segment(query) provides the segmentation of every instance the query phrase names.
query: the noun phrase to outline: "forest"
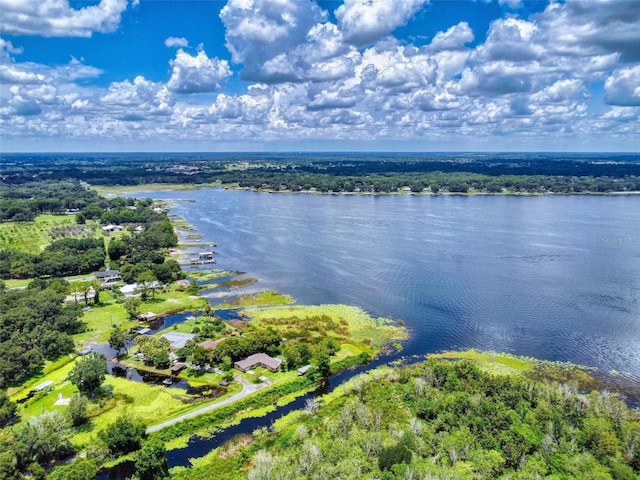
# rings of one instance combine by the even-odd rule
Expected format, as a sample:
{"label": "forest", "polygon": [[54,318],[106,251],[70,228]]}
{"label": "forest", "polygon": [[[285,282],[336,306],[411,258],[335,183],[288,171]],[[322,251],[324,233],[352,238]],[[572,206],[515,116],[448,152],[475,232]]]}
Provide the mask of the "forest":
{"label": "forest", "polygon": [[631,410],[613,395],[603,392],[581,393],[567,384],[531,380],[521,376],[487,373],[469,361],[452,362],[430,359],[426,362],[397,368],[385,368],[356,378],[339,393],[307,401],[305,410],[279,420],[272,429],[256,432],[250,437],[240,437],[211,453],[190,469],[177,469],[172,478],[193,480],[217,478],[263,480],[331,479],[535,479],[637,479],[640,472],[640,413]]}
{"label": "forest", "polygon": [[196,184],[212,183],[273,191],[297,191],[391,193],[401,191],[440,193],[510,193],[515,194],[640,192],[640,162],[636,154],[608,154],[590,155],[568,154],[434,154],[329,153],[273,154],[229,154],[188,154],[120,155],[114,154],[52,155],[4,155],[0,166],[6,186],[33,182],[34,177],[42,181],[77,179],[93,185]]}

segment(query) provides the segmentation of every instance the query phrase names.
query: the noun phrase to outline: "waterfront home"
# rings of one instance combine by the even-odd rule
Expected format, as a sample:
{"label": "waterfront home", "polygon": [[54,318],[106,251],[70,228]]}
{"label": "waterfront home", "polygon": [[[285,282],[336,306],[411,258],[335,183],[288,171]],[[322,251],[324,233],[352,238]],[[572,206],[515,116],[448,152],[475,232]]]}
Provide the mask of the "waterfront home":
{"label": "waterfront home", "polygon": [[234,367],[240,371],[245,372],[255,367],[260,366],[266,368],[271,371],[275,372],[280,370],[283,361],[281,359],[272,357],[264,353],[257,353],[234,363]]}
{"label": "waterfront home", "polygon": [[187,341],[191,340],[196,336],[193,334],[178,332],[168,332],[161,335],[161,337],[166,338],[170,343],[170,348],[173,350],[177,350],[184,347]]}

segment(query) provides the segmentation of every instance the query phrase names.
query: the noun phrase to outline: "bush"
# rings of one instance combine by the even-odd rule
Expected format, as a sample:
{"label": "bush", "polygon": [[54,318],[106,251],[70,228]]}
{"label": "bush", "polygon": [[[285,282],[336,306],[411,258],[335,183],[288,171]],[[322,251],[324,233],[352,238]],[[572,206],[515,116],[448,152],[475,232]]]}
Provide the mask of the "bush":
{"label": "bush", "polygon": [[400,444],[398,445],[382,449],[378,459],[378,463],[380,470],[385,471],[390,470],[394,465],[403,463],[408,464],[412,461],[412,452],[405,446]]}

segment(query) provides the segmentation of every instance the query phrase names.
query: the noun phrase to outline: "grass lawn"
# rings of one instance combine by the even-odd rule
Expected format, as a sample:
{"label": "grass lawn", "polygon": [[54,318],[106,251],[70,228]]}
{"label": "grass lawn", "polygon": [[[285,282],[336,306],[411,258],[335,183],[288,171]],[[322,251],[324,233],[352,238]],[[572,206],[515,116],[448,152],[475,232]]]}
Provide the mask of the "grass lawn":
{"label": "grass lawn", "polygon": [[5,284],[7,288],[22,288],[28,286],[28,284],[34,279],[10,279],[8,280],[4,280]]}
{"label": "grass lawn", "polygon": [[93,306],[91,311],[84,313],[81,320],[87,324],[87,328],[85,332],[73,335],[74,341],[80,344],[94,341],[99,342],[108,340],[112,328],[115,324],[124,330],[138,324],[137,320],[130,320],[122,304],[114,303],[110,303],[99,306]]}
{"label": "grass lawn", "polygon": [[[87,325],[87,331],[73,336],[74,340],[79,343],[84,343],[94,341],[99,342],[108,340],[112,327],[117,326],[122,330],[128,329],[138,324],[137,320],[130,319],[122,304],[115,301],[109,292],[101,292],[101,300],[104,305],[92,306],[92,310],[84,314],[82,319]],[[180,312],[197,308],[202,308],[204,302],[202,298],[172,288],[164,292],[156,292],[154,300],[150,298],[141,304],[139,311],[144,312],[151,311],[159,315],[164,314]]]}

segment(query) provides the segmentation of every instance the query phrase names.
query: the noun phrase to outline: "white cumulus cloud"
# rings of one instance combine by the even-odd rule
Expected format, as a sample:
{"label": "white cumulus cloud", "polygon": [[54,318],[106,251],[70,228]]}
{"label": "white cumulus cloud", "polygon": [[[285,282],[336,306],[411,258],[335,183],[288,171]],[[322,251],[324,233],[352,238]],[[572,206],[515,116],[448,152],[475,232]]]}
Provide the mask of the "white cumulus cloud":
{"label": "white cumulus cloud", "polygon": [[438,32],[434,37],[429,46],[429,49],[434,52],[445,51],[453,51],[463,49],[465,44],[474,41],[474,35],[472,30],[469,26],[467,22],[460,22],[444,32]]}
{"label": "white cumulus cloud", "polygon": [[388,35],[395,29],[406,24],[422,7],[428,0],[347,0],[335,10],[335,14],[340,28],[346,41],[357,46],[363,46]]}
{"label": "white cumulus cloud", "polygon": [[194,57],[179,48],[175,58],[169,62],[172,67],[172,73],[167,85],[168,89],[175,92],[184,93],[189,93],[210,92],[219,88],[221,83],[232,74],[231,70],[227,61],[216,58],[209,58],[204,50],[199,51]]}
{"label": "white cumulus cloud", "polygon": [[181,47],[183,48],[188,46],[188,41],[186,38],[182,37],[168,37],[164,42],[166,47]]}
{"label": "white cumulus cloud", "polygon": [[128,4],[128,0],[101,0],[99,4],[86,6],[81,8],[73,8],[67,0],[48,0],[44,1],[24,0],[0,0],[0,32],[13,35],[38,35],[48,37],[89,37],[95,32],[106,33],[115,31],[120,24],[121,16]]}
{"label": "white cumulus cloud", "polygon": [[626,106],[640,106],[640,65],[635,66],[614,71],[612,75],[605,81],[605,100],[609,105]]}
{"label": "white cumulus cloud", "polygon": [[326,13],[316,3],[309,0],[229,0],[219,13],[226,30],[226,41],[234,62],[242,64],[241,79],[265,82],[278,82],[283,80],[279,76],[273,77],[273,65],[280,65],[283,60],[291,63],[287,77],[300,68],[293,59],[287,59],[283,57],[300,45],[306,43],[308,34],[313,27],[326,18]]}

